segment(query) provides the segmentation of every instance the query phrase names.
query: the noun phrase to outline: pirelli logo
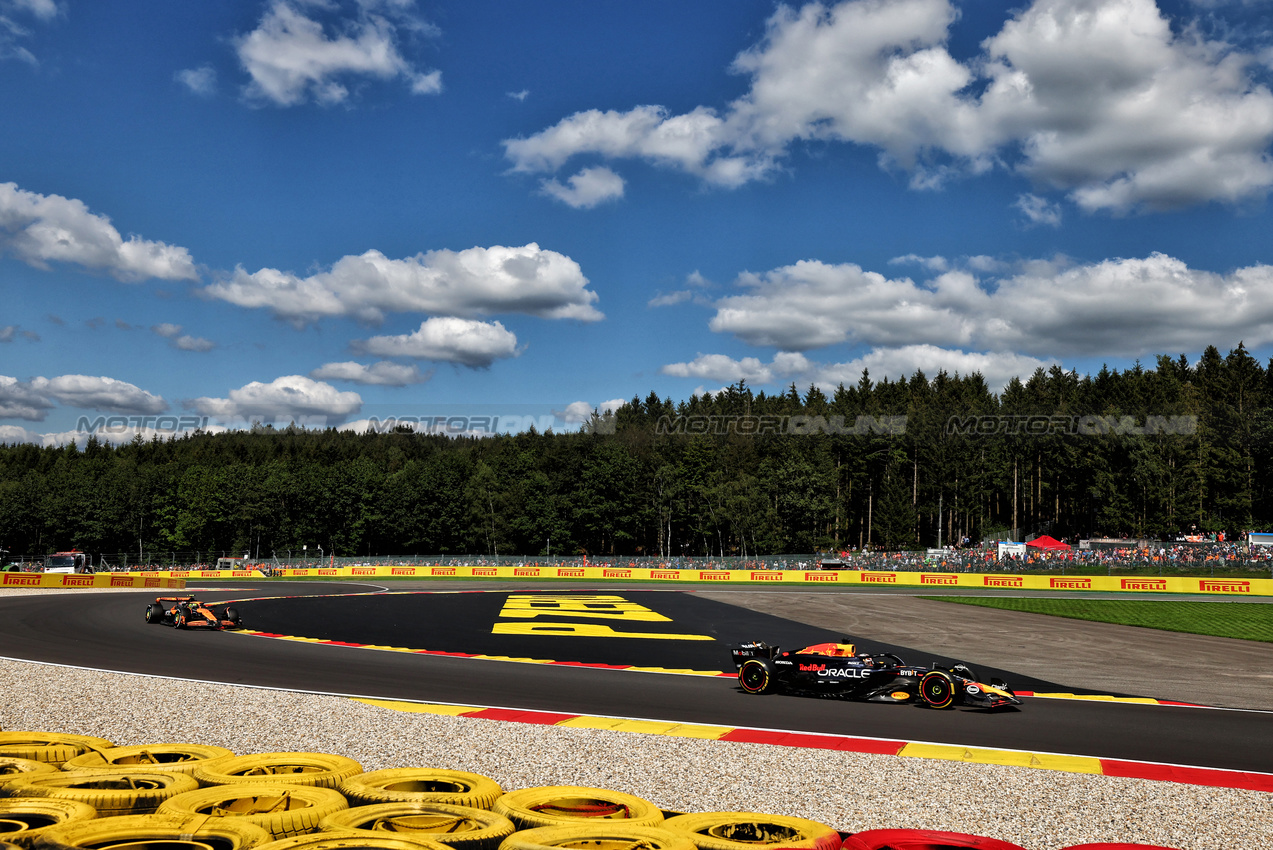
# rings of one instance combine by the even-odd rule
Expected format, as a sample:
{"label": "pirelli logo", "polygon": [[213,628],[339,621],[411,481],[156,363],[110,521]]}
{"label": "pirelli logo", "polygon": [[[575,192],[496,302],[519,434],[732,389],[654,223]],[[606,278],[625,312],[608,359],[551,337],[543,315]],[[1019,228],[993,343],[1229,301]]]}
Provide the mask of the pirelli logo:
{"label": "pirelli logo", "polygon": [[[68,587],[90,587],[94,585],[94,580],[92,576],[68,576],[63,579],[63,586]],[[132,586],[132,580],[128,579],[126,583],[128,586]],[[114,578],[111,583],[114,584]]]}
{"label": "pirelli logo", "polygon": [[391,567],[391,575],[413,576],[416,575],[416,567]]}
{"label": "pirelli logo", "polygon": [[375,575],[378,571],[372,567],[353,567],[351,570],[351,575]]}
{"label": "pirelli logo", "polygon": [[318,569],[316,572],[317,575],[330,576],[334,576],[339,574],[338,570],[334,569]]}
{"label": "pirelli logo", "polygon": [[537,567],[515,567],[513,575],[516,577],[538,577],[540,574],[540,569]]}
{"label": "pirelli logo", "polygon": [[110,585],[112,587],[133,587],[133,581],[131,577],[127,577],[111,576]]}
{"label": "pirelli logo", "polygon": [[202,577],[217,577],[223,574],[222,572],[217,570],[201,570],[198,574]]}
{"label": "pirelli logo", "polygon": [[453,567],[432,567],[430,570],[430,575],[439,576],[453,576],[458,574],[457,569]]}
{"label": "pirelli logo", "polygon": [[585,572],[584,568],[558,568],[557,573],[558,577],[579,577],[581,578],[585,576]]}
{"label": "pirelli logo", "polygon": [[632,570],[628,569],[603,569],[603,578],[631,578],[632,574]]}
{"label": "pirelli logo", "polygon": [[472,575],[475,576],[492,577],[498,575],[497,568],[493,567],[472,567]]}
{"label": "pirelli logo", "polygon": [[762,572],[750,572],[750,579],[753,581],[781,581],[783,577],[781,572],[768,571]]}
{"label": "pirelli logo", "polygon": [[1251,593],[1251,585],[1249,581],[1240,580],[1204,579],[1199,581],[1200,591],[1209,592],[1238,593]]}
{"label": "pirelli logo", "polygon": [[726,581],[730,580],[730,571],[701,571],[697,574],[700,580],[709,581]]}
{"label": "pirelli logo", "polygon": [[920,585],[958,585],[958,576],[955,574],[920,574]]}
{"label": "pirelli logo", "polygon": [[679,571],[665,571],[653,570],[651,573],[651,579],[678,580],[682,577],[681,576]]}
{"label": "pirelli logo", "polygon": [[235,570],[231,571],[231,577],[249,577],[252,575],[252,571],[248,570]]}
{"label": "pirelli logo", "polygon": [[158,578],[144,578],[144,587],[158,587],[162,586],[162,581]]}
{"label": "pirelli logo", "polygon": [[3,573],[3,585],[8,586],[40,586],[42,582],[40,575],[28,574]]}
{"label": "pirelli logo", "polygon": [[989,576],[985,576],[983,580],[984,587],[993,587],[1022,588],[1024,583],[1022,576],[1005,576],[1001,577]]}
{"label": "pirelli logo", "polygon": [[1049,581],[1050,588],[1055,589],[1092,589],[1092,582],[1090,578],[1051,577]]}
{"label": "pirelli logo", "polygon": [[1120,580],[1120,589],[1125,590],[1162,591],[1167,591],[1167,583],[1166,579],[1138,579],[1124,578]]}
{"label": "pirelli logo", "polygon": [[839,580],[839,573],[804,572],[803,577],[804,581],[809,582],[835,582]]}
{"label": "pirelli logo", "polygon": [[863,572],[859,574],[861,583],[886,583],[895,584],[897,581],[897,573],[877,573]]}

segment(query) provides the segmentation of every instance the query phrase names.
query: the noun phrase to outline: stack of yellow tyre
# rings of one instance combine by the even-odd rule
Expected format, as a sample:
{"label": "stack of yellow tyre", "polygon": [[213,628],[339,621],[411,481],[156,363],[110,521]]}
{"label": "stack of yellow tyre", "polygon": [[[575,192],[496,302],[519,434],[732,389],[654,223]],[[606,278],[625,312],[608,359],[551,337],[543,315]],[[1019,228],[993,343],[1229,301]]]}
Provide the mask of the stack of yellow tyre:
{"label": "stack of yellow tyre", "polygon": [[633,850],[840,850],[840,834],[826,825],[797,818],[734,812],[684,814],[665,812],[648,800],[618,791],[578,786],[545,786],[505,792],[495,780],[478,774],[434,768],[398,768],[364,773],[357,761],[338,755],[290,752],[236,756],[225,748],[188,744],[118,746],[99,738],[31,732],[0,734],[0,850],[140,850],[145,844],[165,850]]}

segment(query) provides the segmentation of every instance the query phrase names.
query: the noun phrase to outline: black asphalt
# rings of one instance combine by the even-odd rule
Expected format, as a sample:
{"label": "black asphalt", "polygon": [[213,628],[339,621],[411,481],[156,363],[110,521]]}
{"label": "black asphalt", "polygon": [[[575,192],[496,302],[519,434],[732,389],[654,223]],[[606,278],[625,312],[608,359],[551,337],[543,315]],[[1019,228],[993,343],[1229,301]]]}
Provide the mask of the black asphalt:
{"label": "black asphalt", "polygon": [[[936,711],[921,708],[780,696],[755,697],[742,693],[733,679],[502,662],[342,647],[213,632],[178,631],[144,623],[145,597],[141,593],[75,593],[0,598],[0,656],[145,674],[361,696],[850,735],[1263,771],[1273,764],[1273,715],[1263,712],[1031,699],[1019,710],[989,713],[972,710]],[[438,634],[468,648],[447,650],[441,644],[414,648],[474,652],[477,641],[488,640],[507,593],[466,593],[344,597],[338,602],[307,599],[239,602],[249,628],[321,638],[315,629],[384,628],[392,640],[357,641],[404,647],[417,643],[417,636]],[[668,617],[670,621],[624,622],[624,629],[689,629],[718,638],[690,651],[726,661],[706,665],[672,663],[671,640],[608,638],[599,641],[607,659],[632,650],[615,645],[635,641],[651,647],[641,666],[726,669],[728,642],[735,636],[801,644],[839,635],[683,594],[605,589],[596,592],[620,596]],[[208,600],[287,595],[307,596],[358,591],[356,586],[274,582],[199,593]],[[538,645],[490,654],[577,660],[539,650],[562,638],[522,636]],[[294,632],[281,626],[306,604],[331,613]],[[376,610],[386,604],[398,612],[398,627]],[[571,638],[580,654],[595,638]],[[864,636],[854,636],[865,649],[874,648]]]}

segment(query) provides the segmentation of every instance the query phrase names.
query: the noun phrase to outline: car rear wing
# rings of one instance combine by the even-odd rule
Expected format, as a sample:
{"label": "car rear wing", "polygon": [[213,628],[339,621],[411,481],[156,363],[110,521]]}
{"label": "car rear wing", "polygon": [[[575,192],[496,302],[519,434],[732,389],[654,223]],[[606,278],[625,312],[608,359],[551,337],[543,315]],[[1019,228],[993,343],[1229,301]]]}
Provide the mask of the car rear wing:
{"label": "car rear wing", "polygon": [[735,667],[741,667],[746,660],[759,657],[772,660],[781,651],[779,646],[771,646],[761,641],[752,641],[730,650]]}

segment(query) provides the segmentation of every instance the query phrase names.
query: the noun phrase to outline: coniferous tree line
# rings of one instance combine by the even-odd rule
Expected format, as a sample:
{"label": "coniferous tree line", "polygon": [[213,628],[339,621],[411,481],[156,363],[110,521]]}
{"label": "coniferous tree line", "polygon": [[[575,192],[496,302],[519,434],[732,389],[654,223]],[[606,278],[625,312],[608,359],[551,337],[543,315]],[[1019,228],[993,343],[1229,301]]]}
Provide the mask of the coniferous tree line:
{"label": "coniferous tree line", "polygon": [[1209,347],[1196,364],[1162,355],[1155,365],[1083,376],[1054,367],[992,393],[981,375],[916,374],[905,380],[872,382],[868,374],[829,395],[814,387],[769,395],[741,384],[676,403],[653,394],[632,400],[611,417],[595,417],[581,432],[504,434],[484,437],[257,428],[249,432],[200,433],[113,446],[90,438],[84,446],[0,445],[0,549],[34,555],[74,547],[91,552],[128,553],[129,562],[160,561],[173,552],[298,557],[302,546],[340,556],[431,555],[755,555],[833,551],[867,546],[903,550],[1046,528],[1054,537],[1123,536],[1170,538],[1178,534],[1271,529],[1273,362],[1264,367],[1240,345],[1226,356]]}

